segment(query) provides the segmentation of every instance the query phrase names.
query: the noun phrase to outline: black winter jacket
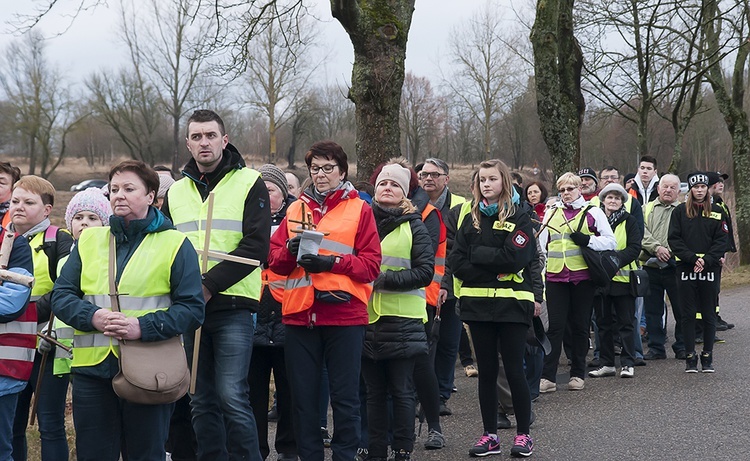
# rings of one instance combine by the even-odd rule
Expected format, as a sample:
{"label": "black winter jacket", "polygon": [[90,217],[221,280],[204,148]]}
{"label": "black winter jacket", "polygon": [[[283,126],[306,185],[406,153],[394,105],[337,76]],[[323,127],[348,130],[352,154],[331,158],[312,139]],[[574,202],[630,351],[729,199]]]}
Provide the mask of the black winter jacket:
{"label": "black winter jacket", "polygon": [[[409,222],[412,232],[411,269],[399,271],[387,271],[380,274],[375,283],[376,287],[394,291],[406,291],[427,286],[431,282],[434,272],[434,252],[431,238],[419,214],[396,214],[395,209],[384,209],[373,202],[373,210],[381,242],[391,232],[404,222]],[[414,357],[428,352],[424,326],[421,319],[404,318],[391,316],[381,316],[376,322],[367,326],[363,351],[363,357],[373,360],[402,359]]]}
{"label": "black winter jacket", "polygon": [[698,254],[703,254],[704,266],[705,270],[711,270],[720,269],[720,260],[724,255],[728,246],[727,242],[729,231],[724,218],[723,210],[716,204],[711,205],[712,218],[701,215],[691,219],[686,216],[686,204],[682,203],[676,207],[671,216],[668,238],[670,248],[675,256],[679,259],[678,265],[693,267],[699,258]]}

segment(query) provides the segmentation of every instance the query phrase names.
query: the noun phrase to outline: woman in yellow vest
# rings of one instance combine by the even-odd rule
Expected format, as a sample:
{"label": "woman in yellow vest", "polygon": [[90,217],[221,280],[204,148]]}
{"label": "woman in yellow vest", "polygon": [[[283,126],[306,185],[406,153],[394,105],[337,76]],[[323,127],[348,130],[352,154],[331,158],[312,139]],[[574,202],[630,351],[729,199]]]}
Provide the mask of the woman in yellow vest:
{"label": "woman in yellow vest", "polygon": [[413,450],[415,401],[412,377],[417,355],[427,355],[426,335],[423,324],[427,320],[425,287],[430,284],[434,271],[434,251],[431,238],[418,212],[406,195],[409,189],[410,171],[398,164],[385,164],[377,178],[373,210],[381,243],[382,255],[381,272],[375,281],[373,295],[368,305],[369,325],[366,330],[362,364],[362,373],[367,389],[367,410],[370,460],[385,460],[388,455],[388,431],[389,427],[388,408],[384,403],[389,395],[393,403],[393,438],[391,446],[397,461],[408,461]]}
{"label": "woman in yellow vest", "polygon": [[616,240],[604,213],[600,208],[591,206],[581,195],[581,178],[572,173],[565,173],[557,181],[556,187],[560,193],[560,199],[545,214],[545,224],[539,235],[540,244],[547,255],[546,282],[546,295],[549,318],[548,336],[553,350],[545,358],[540,387],[540,393],[553,392],[557,390],[556,380],[558,364],[566,326],[570,325],[572,336],[572,350],[569,390],[583,390],[586,371],[586,356],[588,352],[590,328],[595,287],[590,279],[588,268],[581,253],[580,247],[586,246],[598,251],[616,249]]}
{"label": "woman in yellow vest", "polygon": [[[174,404],[154,405],[135,404],[119,398],[112,389],[112,379],[118,372],[119,340],[140,340],[145,343],[168,339],[192,331],[199,326],[204,317],[204,304],[197,256],[192,246],[152,204],[159,186],[157,174],[143,162],[128,160],[110,169],[110,201],[114,215],[110,220],[110,227],[91,228],[83,232],[56,282],[52,298],[53,310],[60,319],[74,328],[73,387],[73,411],[78,459],[110,461],[134,459],[164,460],[169,423]],[[113,312],[110,307],[108,268],[110,235],[114,236],[116,248],[116,280],[121,312]]]}
{"label": "woman in yellow vest", "polygon": [[601,297],[601,302],[594,304],[595,316],[600,338],[600,359],[602,366],[587,373],[592,377],[614,376],[616,372],[614,345],[616,336],[621,338],[622,351],[620,355],[620,378],[632,378],[634,374],[635,352],[633,337],[635,326],[635,298],[631,291],[629,281],[630,271],[637,269],[636,260],[640,252],[644,232],[635,217],[627,212],[625,204],[629,195],[619,183],[610,183],[599,194],[599,200],[617,241],[617,252],[620,259],[621,269],[613,278],[605,296]]}
{"label": "woman in yellow vest", "polygon": [[499,353],[501,354],[512,397],[517,423],[517,431],[511,450],[512,456],[531,456],[533,449],[533,442],[529,434],[531,411],[530,394],[524,371],[524,357],[527,333],[531,325],[534,311],[534,298],[531,278],[525,269],[537,255],[536,240],[529,215],[513,203],[515,192],[508,167],[499,160],[489,160],[481,163],[472,185],[474,200],[463,205],[460,212],[455,240],[447,263],[457,282],[456,294],[460,299],[460,319],[469,326],[480,374],[478,383],[480,407],[484,433],[469,451],[469,455],[479,457],[501,453],[497,432],[498,395],[496,385],[499,369]]}

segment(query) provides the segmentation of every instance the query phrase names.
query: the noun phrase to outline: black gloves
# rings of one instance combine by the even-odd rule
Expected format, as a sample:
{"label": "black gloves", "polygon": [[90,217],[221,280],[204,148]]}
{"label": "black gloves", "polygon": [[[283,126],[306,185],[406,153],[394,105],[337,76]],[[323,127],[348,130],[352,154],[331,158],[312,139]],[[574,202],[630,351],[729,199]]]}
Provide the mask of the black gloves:
{"label": "black gloves", "polygon": [[292,255],[297,256],[299,249],[301,238],[301,236],[295,236],[294,238],[287,240],[286,245],[286,246],[288,250]]}
{"label": "black gloves", "polygon": [[377,289],[381,289],[384,288],[385,280],[385,275],[384,273],[380,273],[377,277],[373,284],[373,288]]}
{"label": "black gloves", "polygon": [[590,235],[584,234],[581,232],[573,232],[570,236],[571,240],[577,245],[583,247],[588,246],[588,244],[590,240]]}
{"label": "black gloves", "polygon": [[330,272],[335,262],[336,257],[331,255],[325,256],[307,254],[302,256],[298,262],[299,266],[303,268],[310,273]]}

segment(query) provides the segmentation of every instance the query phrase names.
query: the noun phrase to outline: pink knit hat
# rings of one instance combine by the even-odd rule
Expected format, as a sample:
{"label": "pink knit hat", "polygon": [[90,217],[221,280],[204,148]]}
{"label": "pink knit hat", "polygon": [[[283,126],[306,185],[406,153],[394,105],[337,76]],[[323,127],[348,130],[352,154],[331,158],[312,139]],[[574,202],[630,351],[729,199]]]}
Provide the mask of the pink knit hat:
{"label": "pink knit hat", "polygon": [[101,220],[104,226],[109,225],[109,218],[112,214],[111,205],[101,189],[97,188],[89,188],[77,193],[71,200],[66,208],[65,217],[66,224],[68,229],[72,229],[72,220],[76,213],[83,211],[89,211],[95,213]]}

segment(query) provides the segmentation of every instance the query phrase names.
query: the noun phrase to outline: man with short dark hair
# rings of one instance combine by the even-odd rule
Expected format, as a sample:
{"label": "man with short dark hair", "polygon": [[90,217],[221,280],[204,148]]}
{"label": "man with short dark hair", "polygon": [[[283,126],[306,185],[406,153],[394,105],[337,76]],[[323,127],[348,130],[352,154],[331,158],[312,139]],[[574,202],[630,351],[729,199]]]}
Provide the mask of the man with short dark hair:
{"label": "man with short dark hair", "polygon": [[641,157],[637,173],[632,186],[628,192],[639,201],[642,206],[656,199],[659,195],[657,187],[659,181],[657,169],[657,160],[652,156],[645,155]]}
{"label": "man with short dark hair", "polygon": [[[257,309],[261,288],[260,268],[225,260],[218,262],[212,260],[203,276],[203,291],[206,304],[206,315],[201,334],[198,367],[191,371],[197,375],[196,390],[191,402],[193,425],[198,443],[198,460],[244,459],[258,461],[262,460],[254,415],[248,397],[248,373],[253,341],[253,314]],[[161,209],[198,249],[203,249],[208,213],[208,198],[210,191],[215,194],[210,250],[265,262],[268,257],[271,221],[269,196],[265,185],[257,171],[247,168],[241,154],[229,143],[222,119],[212,110],[197,110],[187,121],[187,145],[192,157],[183,170],[184,178],[171,185]],[[190,334],[184,336],[188,359],[192,360],[194,336]]]}

